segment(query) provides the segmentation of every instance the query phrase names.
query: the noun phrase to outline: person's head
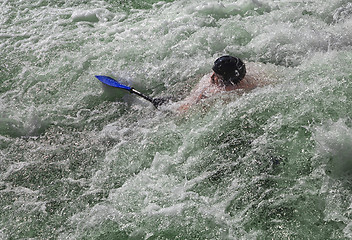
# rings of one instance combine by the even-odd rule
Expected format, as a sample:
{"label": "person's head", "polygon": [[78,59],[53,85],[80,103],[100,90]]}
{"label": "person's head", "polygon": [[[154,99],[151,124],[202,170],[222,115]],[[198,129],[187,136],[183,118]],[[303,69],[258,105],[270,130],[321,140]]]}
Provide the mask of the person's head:
{"label": "person's head", "polygon": [[228,56],[223,56],[216,59],[212,68],[215,73],[220,77],[225,85],[231,85],[238,84],[244,77],[246,73],[246,70],[245,65],[242,60],[236,57],[230,56],[226,55]]}

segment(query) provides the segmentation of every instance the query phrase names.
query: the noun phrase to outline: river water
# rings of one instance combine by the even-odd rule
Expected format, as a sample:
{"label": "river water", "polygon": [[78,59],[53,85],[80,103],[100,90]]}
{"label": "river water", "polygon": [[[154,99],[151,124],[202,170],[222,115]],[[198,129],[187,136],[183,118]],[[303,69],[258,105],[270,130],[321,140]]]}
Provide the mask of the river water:
{"label": "river water", "polygon": [[[352,225],[352,2],[348,0],[277,1],[273,0],[232,1],[198,0],[136,0],[126,1],[1,0],[0,7],[0,239],[352,239]],[[200,79],[210,73],[214,59],[226,54],[239,56],[249,65],[248,72],[271,83],[246,93],[232,92],[214,96],[192,106],[190,110],[181,114],[176,111],[178,102],[187,96]],[[150,103],[121,90],[102,87],[94,75],[107,75],[116,78],[153,97],[173,96],[173,102],[156,110]]]}

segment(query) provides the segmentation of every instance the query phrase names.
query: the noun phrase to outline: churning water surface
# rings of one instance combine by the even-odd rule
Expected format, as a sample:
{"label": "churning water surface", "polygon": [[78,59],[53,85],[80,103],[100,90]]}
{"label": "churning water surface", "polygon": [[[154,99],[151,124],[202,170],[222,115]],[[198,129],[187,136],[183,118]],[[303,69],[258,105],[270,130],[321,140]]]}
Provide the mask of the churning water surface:
{"label": "churning water surface", "polygon": [[[235,1],[195,0],[70,1],[22,0],[3,0],[0,4],[0,218],[0,239],[352,239],[352,233],[352,96],[352,2],[347,0],[280,1],[270,0]],[[271,83],[247,93],[230,92],[204,99],[182,115],[175,111],[178,102],[187,96],[200,79],[209,74],[214,60],[224,54],[239,56],[249,65],[248,73]],[[172,96],[174,101],[158,110],[143,100],[117,89],[103,88],[95,78],[99,74],[119,78],[144,93],[154,97]]]}

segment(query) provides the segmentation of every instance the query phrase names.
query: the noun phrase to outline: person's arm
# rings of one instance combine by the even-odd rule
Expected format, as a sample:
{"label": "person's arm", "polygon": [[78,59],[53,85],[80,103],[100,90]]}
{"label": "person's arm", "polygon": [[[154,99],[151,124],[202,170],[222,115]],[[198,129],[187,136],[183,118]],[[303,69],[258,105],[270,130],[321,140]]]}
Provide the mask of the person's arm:
{"label": "person's arm", "polygon": [[183,101],[182,99],[181,104],[178,108],[178,111],[183,112],[187,111],[191,106],[197,103],[202,99],[205,98],[205,93],[209,88],[211,84],[209,80],[209,76],[208,75],[204,77],[203,77],[199,83],[194,87],[189,96],[187,96]]}

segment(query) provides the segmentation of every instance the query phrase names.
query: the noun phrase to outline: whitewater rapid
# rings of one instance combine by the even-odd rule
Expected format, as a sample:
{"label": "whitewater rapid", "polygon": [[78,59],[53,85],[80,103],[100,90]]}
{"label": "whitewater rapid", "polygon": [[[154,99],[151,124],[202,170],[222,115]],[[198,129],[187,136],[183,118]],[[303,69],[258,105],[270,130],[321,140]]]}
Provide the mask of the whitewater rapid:
{"label": "whitewater rapid", "polygon": [[[352,100],[351,46],[352,4],[347,0],[281,1],[268,0],[252,1],[182,1],[78,1],[6,0],[0,3],[0,157],[0,238],[5,239],[346,239],[352,238],[351,158],[352,126],[351,118]],[[184,115],[173,111],[199,81],[210,73],[214,60],[224,54],[237,55],[249,65],[250,73],[272,82],[247,93],[227,93],[206,99],[195,105]],[[106,75],[119,79],[151,97],[173,97],[173,102],[156,111],[149,102],[119,90],[102,87],[94,75]]]}

